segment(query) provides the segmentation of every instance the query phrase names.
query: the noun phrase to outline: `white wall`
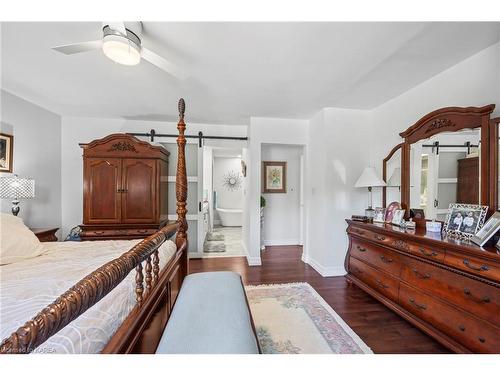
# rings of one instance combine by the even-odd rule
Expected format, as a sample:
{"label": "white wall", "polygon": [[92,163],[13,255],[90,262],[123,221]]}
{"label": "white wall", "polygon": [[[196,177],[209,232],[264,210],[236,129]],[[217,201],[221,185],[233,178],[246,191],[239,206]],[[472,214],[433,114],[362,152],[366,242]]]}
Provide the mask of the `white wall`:
{"label": "white wall", "polygon": [[310,181],[305,196],[307,211],[306,225],[307,229],[306,246],[308,250],[302,258],[324,276],[332,276],[345,274],[344,261],[348,243],[345,231],[347,226],[345,219],[350,218],[352,214],[361,214],[367,205],[368,195],[366,190],[354,188],[355,182],[369,161],[370,129],[371,124],[370,113],[366,111],[325,108],[313,117],[310,122],[309,132],[308,159],[306,163],[306,181]]}
{"label": "white wall", "polygon": [[[262,144],[277,144],[300,145],[307,145],[308,133],[308,120],[273,118],[251,117],[248,130],[249,142],[249,152],[247,176],[248,184],[244,207],[247,208],[244,216],[243,223],[247,223],[248,233],[243,233],[244,241],[244,246],[247,252],[247,260],[250,265],[261,265],[260,250],[260,199],[261,191],[260,187],[261,171],[261,152]],[[307,160],[307,146],[304,153]]]}
{"label": "white wall", "polygon": [[[373,110],[373,124],[371,132],[371,160],[381,173],[382,163],[383,158],[388,154],[391,148],[402,141],[398,134],[413,124],[426,114],[439,108],[451,106],[481,106],[493,103],[497,105],[494,114],[500,115],[500,42],[467,59],[410,90]],[[374,205],[380,205],[381,199],[380,193],[374,193]]]}
{"label": "white wall", "polygon": [[261,194],[266,198],[266,206],[264,210],[264,229],[262,234],[265,246],[276,245],[299,245],[301,236],[300,197],[300,159],[303,154],[303,146],[264,144],[262,146],[261,155],[262,161],[285,161],[287,165],[286,169],[287,173],[286,180],[287,190],[286,194],[278,193]]}
{"label": "white wall", "polygon": [[[241,168],[241,158],[231,157],[214,157],[213,168],[213,188],[217,193],[217,207],[229,209],[243,209],[243,188],[241,185],[236,191],[228,190],[224,185],[224,176],[229,172],[235,172],[242,179]],[[215,220],[221,220],[216,211],[214,215]]]}
{"label": "white wall", "polygon": [[[62,220],[65,235],[72,227],[82,223],[83,213],[83,170],[82,151],[78,144],[87,143],[95,139],[101,138],[112,133],[121,132],[148,132],[153,128],[159,133],[177,134],[176,123],[145,121],[136,121],[117,119],[87,118],[74,117],[62,117]],[[196,134],[201,131],[208,135],[218,135],[242,137],[246,136],[246,126],[228,125],[191,124],[187,118],[186,134]],[[158,142],[165,142],[165,138],[158,138]],[[187,214],[196,214],[194,211]]]}
{"label": "white wall", "polygon": [[[35,179],[35,199],[21,199],[19,215],[29,227],[61,227],[61,117],[43,108],[7,92],[1,90],[1,132],[14,135],[13,150],[13,172],[21,176]],[[2,199],[1,212],[11,212],[11,206],[10,199]],[[8,176],[2,172],[1,176]],[[57,232],[60,237],[61,232]]]}

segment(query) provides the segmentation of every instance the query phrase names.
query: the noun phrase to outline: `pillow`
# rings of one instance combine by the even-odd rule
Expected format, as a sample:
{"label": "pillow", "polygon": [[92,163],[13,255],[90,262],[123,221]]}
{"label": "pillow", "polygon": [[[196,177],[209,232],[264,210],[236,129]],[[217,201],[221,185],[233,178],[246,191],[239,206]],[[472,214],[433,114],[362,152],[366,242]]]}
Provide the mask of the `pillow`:
{"label": "pillow", "polygon": [[41,243],[31,230],[23,223],[22,219],[10,214],[0,213],[0,265],[15,263],[27,259],[35,257],[41,254],[43,250],[43,247]]}

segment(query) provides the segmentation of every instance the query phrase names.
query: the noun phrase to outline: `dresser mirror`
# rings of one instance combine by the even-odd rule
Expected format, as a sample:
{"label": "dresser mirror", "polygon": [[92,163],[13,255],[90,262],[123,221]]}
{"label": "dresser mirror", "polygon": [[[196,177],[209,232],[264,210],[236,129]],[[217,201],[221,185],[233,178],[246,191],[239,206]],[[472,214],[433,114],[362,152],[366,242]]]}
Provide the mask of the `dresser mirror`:
{"label": "dresser mirror", "polygon": [[394,147],[383,161],[382,177],[388,186],[384,187],[383,188],[382,204],[384,208],[391,202],[395,201],[400,202],[401,200],[401,158],[402,154],[401,152],[403,144],[401,143]]}
{"label": "dresser mirror", "polygon": [[444,221],[448,212],[448,208],[451,203],[480,204],[480,163],[481,131],[479,127],[475,129],[465,129],[455,132],[443,132],[411,144],[410,149],[410,207],[424,210],[426,218]]}
{"label": "dresser mirror", "polygon": [[[494,104],[481,107],[451,107],[439,109],[425,116],[399,135],[405,140],[401,150],[401,202],[408,216],[410,208],[423,209],[427,219],[444,220],[450,203],[478,204],[490,206],[490,214],[497,207],[496,200],[498,181],[493,182],[493,172],[497,173],[497,167],[496,152],[497,138],[496,127],[490,125],[490,115],[494,109]],[[495,137],[491,139],[492,129],[495,130]]]}

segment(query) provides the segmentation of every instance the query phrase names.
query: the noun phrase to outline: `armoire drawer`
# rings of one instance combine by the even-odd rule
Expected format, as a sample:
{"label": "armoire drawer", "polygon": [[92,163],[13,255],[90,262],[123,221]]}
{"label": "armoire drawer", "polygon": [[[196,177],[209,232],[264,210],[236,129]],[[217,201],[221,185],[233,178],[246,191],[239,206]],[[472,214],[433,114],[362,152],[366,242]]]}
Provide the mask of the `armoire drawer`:
{"label": "armoire drawer", "polygon": [[467,272],[481,276],[495,281],[500,282],[500,268],[498,264],[494,262],[472,257],[465,255],[454,253],[447,253],[445,259],[445,264],[461,269]]}
{"label": "armoire drawer", "polygon": [[411,287],[402,282],[400,285],[399,296],[399,304],[412,313],[446,334],[454,338],[472,351],[483,353],[496,353],[500,352],[500,328],[472,316]]}
{"label": "armoire drawer", "polygon": [[399,284],[398,280],[390,276],[371,267],[365,263],[355,258],[351,257],[349,261],[349,272],[375,289],[385,296],[394,301],[397,302],[398,298]]}
{"label": "armoire drawer", "polygon": [[421,289],[450,302],[496,325],[500,326],[500,288],[495,287],[450,271],[422,262],[408,258],[403,265],[400,278],[415,287]]}
{"label": "armoire drawer", "polygon": [[399,276],[401,268],[401,257],[395,252],[385,249],[374,244],[371,244],[362,240],[352,238],[351,249],[351,255],[369,264],[396,276]]}

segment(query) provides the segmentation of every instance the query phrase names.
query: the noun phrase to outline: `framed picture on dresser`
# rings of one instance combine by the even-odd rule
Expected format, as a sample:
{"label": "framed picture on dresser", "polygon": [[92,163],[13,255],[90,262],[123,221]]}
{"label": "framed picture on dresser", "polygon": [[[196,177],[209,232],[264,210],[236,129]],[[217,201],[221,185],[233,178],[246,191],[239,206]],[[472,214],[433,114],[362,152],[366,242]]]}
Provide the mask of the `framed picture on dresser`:
{"label": "framed picture on dresser", "polygon": [[500,228],[500,212],[497,211],[493,214],[479,231],[471,238],[472,242],[476,243],[477,245],[482,246],[492,237],[497,233]]}
{"label": "framed picture on dresser", "polygon": [[449,207],[448,213],[444,225],[444,231],[448,234],[470,239],[481,229],[484,223],[488,207],[479,205],[468,204],[452,203]]}

